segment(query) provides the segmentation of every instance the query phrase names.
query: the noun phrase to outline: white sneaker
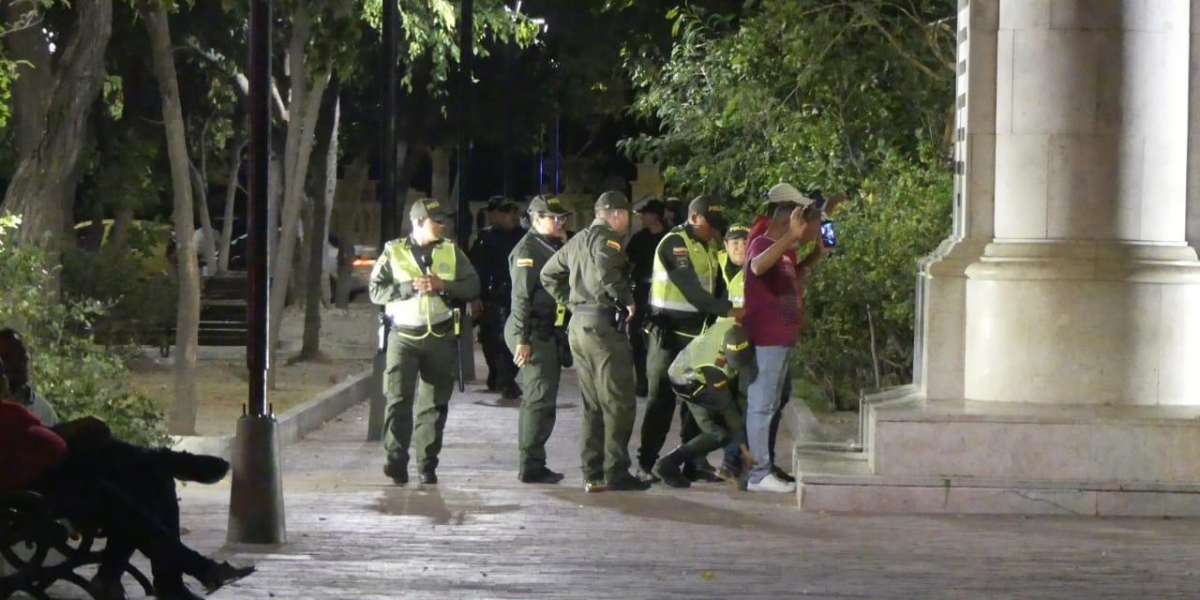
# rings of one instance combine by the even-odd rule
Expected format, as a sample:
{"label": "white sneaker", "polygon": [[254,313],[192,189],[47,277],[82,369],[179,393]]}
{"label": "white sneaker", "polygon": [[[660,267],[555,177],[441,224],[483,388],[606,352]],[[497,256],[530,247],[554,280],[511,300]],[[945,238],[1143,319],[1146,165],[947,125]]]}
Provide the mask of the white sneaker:
{"label": "white sneaker", "polygon": [[784,493],[795,492],[797,484],[783,481],[773,474],[769,474],[757,483],[748,483],[747,489],[752,492],[775,493]]}

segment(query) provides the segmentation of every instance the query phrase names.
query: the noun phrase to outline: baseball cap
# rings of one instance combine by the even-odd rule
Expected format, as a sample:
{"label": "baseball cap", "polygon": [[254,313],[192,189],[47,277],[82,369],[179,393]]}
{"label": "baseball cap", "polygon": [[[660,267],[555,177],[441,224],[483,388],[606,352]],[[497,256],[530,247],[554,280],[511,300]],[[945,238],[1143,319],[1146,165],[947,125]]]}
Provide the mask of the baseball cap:
{"label": "baseball cap", "polygon": [[443,221],[451,218],[455,214],[452,208],[445,202],[432,198],[423,198],[416,201],[410,209],[410,218],[428,218],[438,221]]}
{"label": "baseball cap", "polygon": [[613,190],[605,192],[599,196],[595,204],[595,210],[631,210],[632,207],[629,199],[623,193]]}
{"label": "baseball cap", "polygon": [[568,210],[559,198],[555,196],[537,196],[530,201],[528,212],[534,214],[541,214],[546,213],[558,216],[571,215],[572,211]]}
{"label": "baseball cap", "polygon": [[494,211],[507,201],[505,197],[501,195],[496,195],[489,198],[486,205],[485,209],[488,213]]}
{"label": "baseball cap", "polygon": [[729,227],[724,237],[726,240],[737,239],[745,239],[748,237],[749,229],[746,225],[741,224],[737,224]]}
{"label": "baseball cap", "polygon": [[803,194],[793,186],[787,183],[780,183],[771,187],[767,193],[767,200],[768,204],[796,204],[802,207],[806,207],[814,203],[813,199]]}
{"label": "baseball cap", "polygon": [[656,198],[652,198],[641,203],[641,205],[634,211],[638,213],[647,213],[656,214],[661,217],[665,214],[665,204],[660,200]]}
{"label": "baseball cap", "polygon": [[722,351],[729,366],[739,371],[754,363],[754,349],[744,329],[740,326],[735,324],[724,335],[722,346]]}
{"label": "baseball cap", "polygon": [[688,210],[689,214],[698,214],[704,216],[712,226],[720,228],[725,224],[724,212],[725,206],[719,197],[707,194],[698,196],[691,201],[688,206]]}

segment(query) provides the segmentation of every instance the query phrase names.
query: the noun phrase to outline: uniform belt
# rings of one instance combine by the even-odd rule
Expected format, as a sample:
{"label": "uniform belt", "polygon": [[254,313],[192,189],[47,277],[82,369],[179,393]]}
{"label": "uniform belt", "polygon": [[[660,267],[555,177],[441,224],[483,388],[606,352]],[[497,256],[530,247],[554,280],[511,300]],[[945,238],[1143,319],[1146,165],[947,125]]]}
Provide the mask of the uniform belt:
{"label": "uniform belt", "polygon": [[450,318],[440,322],[432,324],[430,327],[420,326],[422,327],[410,327],[397,325],[393,325],[392,329],[401,334],[411,336],[420,336],[425,334],[431,330],[436,335],[443,335],[449,332],[453,329],[453,323],[454,319]]}

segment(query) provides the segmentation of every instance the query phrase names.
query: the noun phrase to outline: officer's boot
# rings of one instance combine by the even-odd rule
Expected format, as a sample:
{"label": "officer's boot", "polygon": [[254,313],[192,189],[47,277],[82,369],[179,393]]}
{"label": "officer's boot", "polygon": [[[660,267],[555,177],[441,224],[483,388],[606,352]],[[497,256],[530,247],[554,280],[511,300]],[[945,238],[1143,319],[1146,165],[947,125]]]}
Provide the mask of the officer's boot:
{"label": "officer's boot", "polygon": [[681,470],[683,466],[689,459],[684,447],[680,446],[662,457],[656,462],[653,468],[653,473],[669,486],[679,488],[686,488],[691,486],[690,481],[682,475]]}

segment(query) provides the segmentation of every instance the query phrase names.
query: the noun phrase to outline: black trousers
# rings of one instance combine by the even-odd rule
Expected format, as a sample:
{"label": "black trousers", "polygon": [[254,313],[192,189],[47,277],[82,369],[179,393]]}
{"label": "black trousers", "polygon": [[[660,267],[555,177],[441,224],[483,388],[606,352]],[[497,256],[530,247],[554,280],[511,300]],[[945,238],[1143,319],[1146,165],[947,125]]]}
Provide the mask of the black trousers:
{"label": "black trousers", "polygon": [[516,379],[517,369],[513,362],[513,356],[504,339],[504,328],[509,312],[509,306],[489,302],[484,308],[479,325],[478,337],[488,369],[487,384],[489,390],[508,391],[517,388]]}
{"label": "black trousers", "polygon": [[[660,327],[650,329],[647,368],[649,390],[640,435],[640,446],[638,452],[638,462],[643,469],[650,470],[658,459],[671,426],[677,402],[675,392],[668,376],[669,366],[688,343],[694,338],[678,334]],[[685,444],[700,434],[700,429],[685,403],[679,403],[681,424],[680,443]]]}
{"label": "black trousers", "polygon": [[173,477],[165,472],[161,449],[149,449],[113,440],[94,451],[73,455],[37,482],[32,488],[46,496],[56,510],[75,522],[104,529],[107,537],[99,572],[103,577],[118,579],[135,551],[140,551],[150,560],[155,584],[160,587],[182,583],[182,575],[202,576],[214,565],[213,561],[185,546],[180,540],[179,508]]}

